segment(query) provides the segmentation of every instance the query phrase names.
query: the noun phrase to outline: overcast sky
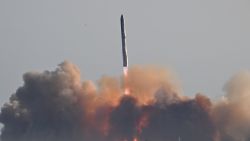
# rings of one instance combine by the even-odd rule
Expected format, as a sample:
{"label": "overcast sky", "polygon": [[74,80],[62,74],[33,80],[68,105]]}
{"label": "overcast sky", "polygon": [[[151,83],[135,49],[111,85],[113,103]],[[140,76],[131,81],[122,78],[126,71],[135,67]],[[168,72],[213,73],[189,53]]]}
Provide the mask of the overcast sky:
{"label": "overcast sky", "polygon": [[152,64],[170,68],[176,72],[184,90],[185,95],[193,96],[196,92],[201,92],[213,98],[217,98],[223,95],[223,87],[226,81],[236,72],[250,68],[250,0],[244,0],[130,0],[14,0],[0,0],[0,64],[1,68],[0,79],[0,104],[2,105],[17,88],[22,85],[22,76],[25,72],[34,70],[38,71],[49,70],[54,70],[58,64],[65,60],[69,60],[75,64],[80,68],[83,79],[90,79],[95,81],[103,75],[119,76],[122,72],[120,28],[119,17],[124,13],[126,24],[127,40],[129,61],[130,65],[139,65]]}

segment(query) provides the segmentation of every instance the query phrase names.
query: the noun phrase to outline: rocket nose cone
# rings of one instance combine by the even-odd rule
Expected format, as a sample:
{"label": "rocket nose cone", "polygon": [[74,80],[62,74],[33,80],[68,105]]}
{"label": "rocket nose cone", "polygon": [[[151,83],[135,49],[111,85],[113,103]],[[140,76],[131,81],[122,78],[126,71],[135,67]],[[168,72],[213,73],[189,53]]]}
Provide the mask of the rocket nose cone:
{"label": "rocket nose cone", "polygon": [[123,13],[121,16],[121,20],[123,20]]}

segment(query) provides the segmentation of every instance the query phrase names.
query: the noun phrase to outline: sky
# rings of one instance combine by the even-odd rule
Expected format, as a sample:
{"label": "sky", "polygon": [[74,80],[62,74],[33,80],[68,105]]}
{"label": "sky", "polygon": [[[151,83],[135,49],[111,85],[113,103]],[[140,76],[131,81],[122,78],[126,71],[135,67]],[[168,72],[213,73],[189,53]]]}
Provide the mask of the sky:
{"label": "sky", "polygon": [[0,64],[1,68],[0,79],[0,105],[7,101],[11,94],[15,92],[17,88],[23,84],[22,76],[25,72],[34,71],[54,70],[58,64],[65,60],[69,60],[75,64],[80,68],[83,80],[92,80],[96,82],[101,76],[106,75],[118,77],[122,74],[122,65],[121,46],[120,27],[119,18],[122,13],[125,17],[125,24],[127,36],[127,43],[129,62],[129,66],[138,65],[154,65],[169,68],[176,73],[180,81],[185,95],[192,96],[199,92],[216,99],[220,97],[224,94],[223,89],[225,83],[236,73],[240,71],[249,69],[250,51],[250,0],[156,0],[152,1],[146,0],[72,0],[44,0],[40,1],[36,0],[0,0]]}

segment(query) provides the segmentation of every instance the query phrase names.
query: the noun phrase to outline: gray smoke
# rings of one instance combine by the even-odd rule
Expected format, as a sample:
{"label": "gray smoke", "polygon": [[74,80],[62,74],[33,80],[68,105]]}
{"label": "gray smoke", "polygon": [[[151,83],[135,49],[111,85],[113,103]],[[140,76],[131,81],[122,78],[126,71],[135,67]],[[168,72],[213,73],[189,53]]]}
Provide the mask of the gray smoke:
{"label": "gray smoke", "polygon": [[225,86],[225,97],[216,101],[212,101],[204,95],[198,94],[193,98],[183,96],[174,75],[170,72],[159,68],[145,67],[133,67],[129,69],[126,84],[131,89],[131,94],[124,96],[123,79],[105,76],[100,79],[96,85],[92,82],[88,80],[82,81],[78,68],[65,60],[55,71],[33,72],[29,72],[23,75],[24,84],[18,89],[2,107],[0,115],[0,121],[3,125],[1,136],[1,141],[131,141],[135,140],[142,141],[172,141],[180,139],[187,141],[250,141],[250,73],[246,71],[238,74],[231,78]]}

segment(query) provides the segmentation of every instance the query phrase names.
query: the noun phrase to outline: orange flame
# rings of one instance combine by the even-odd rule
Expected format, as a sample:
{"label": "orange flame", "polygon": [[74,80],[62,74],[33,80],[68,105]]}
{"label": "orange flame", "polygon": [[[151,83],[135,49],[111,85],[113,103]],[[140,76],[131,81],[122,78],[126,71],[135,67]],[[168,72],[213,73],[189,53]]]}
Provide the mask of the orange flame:
{"label": "orange flame", "polygon": [[127,87],[127,83],[126,80],[127,82],[128,72],[128,68],[126,67],[123,68],[124,80],[124,94],[126,95],[130,95],[130,90],[128,86]]}
{"label": "orange flame", "polygon": [[130,91],[128,87],[124,89],[124,94],[126,95],[130,95]]}
{"label": "orange flame", "polygon": [[147,126],[148,124],[148,117],[149,116],[145,115],[141,117],[136,127],[138,132],[141,133],[142,133],[143,128]]}
{"label": "orange flame", "polygon": [[138,141],[138,139],[136,137],[132,140],[134,141]]}

